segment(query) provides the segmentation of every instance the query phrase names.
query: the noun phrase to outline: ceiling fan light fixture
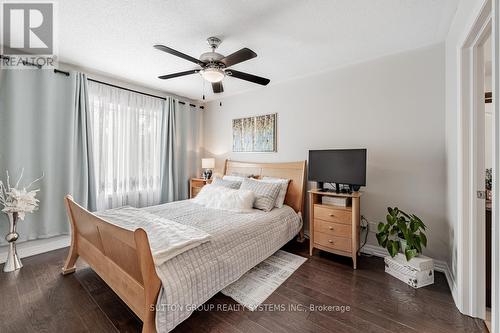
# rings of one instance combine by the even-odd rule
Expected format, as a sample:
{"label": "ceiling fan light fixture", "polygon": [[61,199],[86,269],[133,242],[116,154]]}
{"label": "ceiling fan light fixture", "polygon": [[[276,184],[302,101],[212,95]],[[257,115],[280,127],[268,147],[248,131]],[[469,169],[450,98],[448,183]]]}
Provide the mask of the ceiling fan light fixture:
{"label": "ceiling fan light fixture", "polygon": [[212,50],[204,53],[198,59],[161,44],[154,45],[154,48],[161,51],[183,59],[198,65],[199,68],[170,74],[158,76],[158,78],[163,80],[176,78],[197,73],[203,78],[203,82],[207,81],[211,83],[212,91],[216,94],[224,93],[224,89],[222,81],[226,75],[242,80],[265,86],[271,81],[265,78],[231,69],[232,66],[257,57],[257,54],[249,48],[243,48],[226,56],[219,53],[215,52],[221,42],[220,38],[213,37],[209,37],[207,41]]}
{"label": "ceiling fan light fixture", "polygon": [[201,74],[204,79],[212,83],[220,82],[224,79],[225,75],[224,71],[218,68],[205,68],[204,70],[200,71]]}

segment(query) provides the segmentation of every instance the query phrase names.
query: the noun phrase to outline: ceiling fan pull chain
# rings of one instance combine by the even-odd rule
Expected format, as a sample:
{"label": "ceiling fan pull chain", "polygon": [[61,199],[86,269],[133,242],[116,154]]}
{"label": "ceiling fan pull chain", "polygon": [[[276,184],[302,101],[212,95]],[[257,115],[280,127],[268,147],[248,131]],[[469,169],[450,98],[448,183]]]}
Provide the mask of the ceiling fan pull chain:
{"label": "ceiling fan pull chain", "polygon": [[205,100],[205,80],[203,80],[202,96],[202,99]]}

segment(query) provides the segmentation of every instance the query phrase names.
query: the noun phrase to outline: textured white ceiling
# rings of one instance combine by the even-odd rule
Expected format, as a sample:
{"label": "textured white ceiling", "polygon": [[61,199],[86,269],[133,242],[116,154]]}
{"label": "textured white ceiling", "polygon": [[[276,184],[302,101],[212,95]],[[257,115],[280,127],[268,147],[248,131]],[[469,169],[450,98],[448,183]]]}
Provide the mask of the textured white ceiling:
{"label": "textured white ceiling", "polygon": [[[204,39],[210,36],[220,37],[223,41],[218,51],[225,56],[243,47],[249,47],[257,53],[258,57],[247,62],[235,65],[234,69],[251,73],[272,79],[270,84],[394,53],[434,44],[444,40],[459,0],[210,0],[137,0],[133,1],[115,0],[59,0],[57,4],[57,35],[59,60],[93,70],[107,73],[142,85],[199,100],[202,96],[203,80],[197,75],[162,81],[156,76],[196,68],[195,64],[154,49],[153,44],[163,44],[198,58],[201,53],[210,51]],[[248,82],[226,77],[224,81],[225,92],[222,97],[248,90],[266,88]],[[208,100],[214,98],[208,83],[206,88]]]}

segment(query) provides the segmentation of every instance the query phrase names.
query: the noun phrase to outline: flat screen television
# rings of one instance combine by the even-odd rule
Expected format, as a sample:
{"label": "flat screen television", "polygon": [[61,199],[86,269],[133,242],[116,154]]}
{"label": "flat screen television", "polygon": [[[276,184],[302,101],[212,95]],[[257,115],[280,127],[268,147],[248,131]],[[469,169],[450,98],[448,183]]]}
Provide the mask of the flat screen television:
{"label": "flat screen television", "polygon": [[367,149],[331,149],[329,150],[310,150],[308,163],[309,167],[308,172],[308,176],[309,180],[319,182],[318,187],[323,188],[323,183],[331,183],[348,185],[355,191],[359,190],[359,186],[366,186],[366,165]]}

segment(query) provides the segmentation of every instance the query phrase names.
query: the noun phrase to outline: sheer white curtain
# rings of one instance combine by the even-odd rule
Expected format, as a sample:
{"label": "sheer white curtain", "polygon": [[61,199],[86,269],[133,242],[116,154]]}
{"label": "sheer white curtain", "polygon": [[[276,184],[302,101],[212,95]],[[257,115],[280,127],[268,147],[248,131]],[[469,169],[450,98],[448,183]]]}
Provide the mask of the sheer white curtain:
{"label": "sheer white curtain", "polygon": [[94,158],[97,195],[96,194],[97,210],[101,210],[126,205],[141,207],[159,204],[161,191],[160,173],[162,116],[165,108],[164,100],[89,81],[89,101],[94,150]]}

